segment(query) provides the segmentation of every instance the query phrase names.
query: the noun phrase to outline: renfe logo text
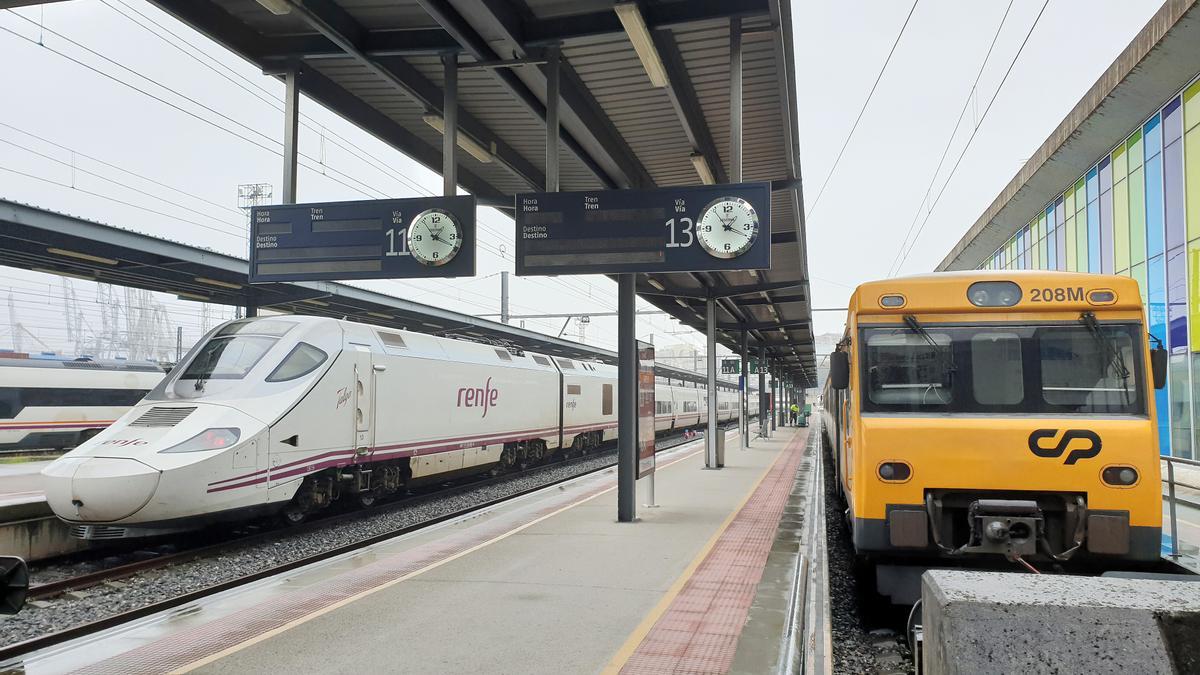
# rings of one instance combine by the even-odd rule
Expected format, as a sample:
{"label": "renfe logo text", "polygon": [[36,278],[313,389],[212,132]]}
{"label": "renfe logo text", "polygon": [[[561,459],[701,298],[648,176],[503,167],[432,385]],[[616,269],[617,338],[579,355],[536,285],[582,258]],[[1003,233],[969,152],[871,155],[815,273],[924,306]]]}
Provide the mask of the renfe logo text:
{"label": "renfe logo text", "polygon": [[483,407],[482,417],[486,417],[488,409],[495,406],[498,400],[498,390],[491,387],[491,379],[489,376],[483,388],[465,387],[459,389],[457,393],[457,407],[463,408]]}

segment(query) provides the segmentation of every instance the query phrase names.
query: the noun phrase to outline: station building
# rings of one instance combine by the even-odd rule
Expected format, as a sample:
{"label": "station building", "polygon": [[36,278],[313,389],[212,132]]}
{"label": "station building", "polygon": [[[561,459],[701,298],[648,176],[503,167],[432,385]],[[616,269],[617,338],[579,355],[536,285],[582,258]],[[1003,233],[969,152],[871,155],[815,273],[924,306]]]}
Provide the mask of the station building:
{"label": "station building", "polygon": [[1168,0],[940,265],[938,269],[1056,270],[1125,275],[1137,279],[1147,311],[1149,332],[1169,349],[1169,385],[1155,393],[1161,453],[1193,459],[1200,457],[1200,397],[1193,392],[1200,386],[1200,4]]}

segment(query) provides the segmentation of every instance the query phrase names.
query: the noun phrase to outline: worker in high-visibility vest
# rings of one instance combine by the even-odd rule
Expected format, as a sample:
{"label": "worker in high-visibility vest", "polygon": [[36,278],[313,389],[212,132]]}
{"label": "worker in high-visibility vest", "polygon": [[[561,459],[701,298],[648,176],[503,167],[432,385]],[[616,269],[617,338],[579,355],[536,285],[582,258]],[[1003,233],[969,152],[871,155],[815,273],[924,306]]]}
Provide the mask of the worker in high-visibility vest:
{"label": "worker in high-visibility vest", "polygon": [[799,406],[793,402],[790,407],[791,422],[794,426],[797,423],[799,411]]}

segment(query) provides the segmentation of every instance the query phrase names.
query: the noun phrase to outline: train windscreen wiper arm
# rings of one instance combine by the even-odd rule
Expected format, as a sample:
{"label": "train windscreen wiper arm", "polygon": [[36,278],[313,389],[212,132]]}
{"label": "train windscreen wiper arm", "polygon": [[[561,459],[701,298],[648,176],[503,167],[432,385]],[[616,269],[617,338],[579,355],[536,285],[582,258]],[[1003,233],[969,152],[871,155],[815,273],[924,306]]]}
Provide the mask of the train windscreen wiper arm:
{"label": "train windscreen wiper arm", "polygon": [[947,359],[947,372],[952,374],[956,371],[956,367],[953,354],[953,344],[939,345],[913,315],[904,315],[903,319],[908,328],[921,337],[932,347],[936,350],[941,347],[945,347],[945,351]]}

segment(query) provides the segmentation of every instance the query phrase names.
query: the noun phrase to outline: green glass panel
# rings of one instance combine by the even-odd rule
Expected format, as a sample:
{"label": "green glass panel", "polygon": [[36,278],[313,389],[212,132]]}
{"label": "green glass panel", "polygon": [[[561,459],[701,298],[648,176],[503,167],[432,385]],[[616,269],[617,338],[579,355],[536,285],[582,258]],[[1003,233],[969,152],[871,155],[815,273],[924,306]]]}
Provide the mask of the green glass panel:
{"label": "green glass panel", "polygon": [[1113,150],[1111,163],[1112,171],[1112,179],[1114,183],[1124,179],[1127,175],[1127,166],[1126,145],[1123,143]]}
{"label": "green glass panel", "polygon": [[1085,210],[1087,205],[1085,185],[1086,186],[1085,178],[1081,177],[1075,185],[1075,203],[1077,212],[1080,211]]}
{"label": "green glass panel", "polygon": [[1183,95],[1184,117],[1184,126],[1185,130],[1189,130],[1200,124],[1200,79],[1187,87]]}
{"label": "green glass panel", "polygon": [[1113,187],[1113,210],[1114,252],[1115,268],[1120,269],[1128,268],[1130,264],[1129,231],[1128,181],[1122,181]]}
{"label": "green glass panel", "polygon": [[1137,280],[1142,299],[1143,305],[1147,304],[1148,299],[1147,292],[1147,278],[1146,263],[1140,263],[1133,266],[1133,270],[1132,277]]}
{"label": "green glass panel", "polygon": [[1145,189],[1142,168],[1138,167],[1131,172],[1128,182],[1129,190],[1129,203],[1128,208],[1130,235],[1130,263],[1134,265],[1146,261]]}
{"label": "green glass panel", "polygon": [[1065,235],[1065,243],[1066,269],[1069,271],[1077,271],[1076,260],[1075,231],[1074,216],[1072,215],[1066,218],[1064,227],[1066,228]]}
{"label": "green glass panel", "polygon": [[1064,203],[1064,211],[1069,217],[1075,213],[1074,192],[1074,188],[1069,188],[1063,193]]}
{"label": "green glass panel", "polygon": [[[1189,240],[1200,237],[1200,125],[1187,132],[1184,140],[1185,182],[1185,201],[1187,208],[1187,236]],[[1197,96],[1192,105],[1200,109],[1200,96]]]}
{"label": "green glass panel", "polygon": [[[1076,256],[1080,270],[1085,272],[1089,270],[1088,227],[1088,215],[1086,209],[1077,212],[1075,220],[1076,228]],[[1076,204],[1082,204],[1086,202],[1082,197],[1082,193],[1077,193]]]}
{"label": "green glass panel", "polygon": [[1189,264],[1188,293],[1189,339],[1188,343],[1193,351],[1200,351],[1200,240],[1189,242],[1188,249]]}
{"label": "green glass panel", "polygon": [[1127,154],[1129,170],[1131,173],[1135,167],[1140,167],[1143,162],[1142,137],[1141,129],[1137,129],[1127,140],[1126,145],[1128,149],[1128,154]]}

